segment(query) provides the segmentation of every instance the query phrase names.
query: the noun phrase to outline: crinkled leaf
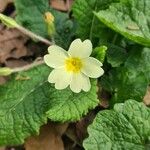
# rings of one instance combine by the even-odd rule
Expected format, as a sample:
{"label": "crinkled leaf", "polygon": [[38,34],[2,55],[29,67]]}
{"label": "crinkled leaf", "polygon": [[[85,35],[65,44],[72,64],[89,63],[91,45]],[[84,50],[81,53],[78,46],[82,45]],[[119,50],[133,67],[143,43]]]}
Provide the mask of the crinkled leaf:
{"label": "crinkled leaf", "polygon": [[48,74],[49,76],[50,71],[49,67],[45,66],[46,65],[41,65],[30,70],[17,74],[12,75],[10,81],[5,84],[0,86],[0,104],[1,102],[0,109],[0,145],[14,145],[23,143],[25,138],[29,137],[30,135],[37,134],[41,125],[47,122],[47,117],[54,121],[63,121],[61,122],[70,121],[74,121],[79,120],[82,116],[88,112],[88,110],[93,108],[97,105],[99,101],[96,93],[97,89],[96,84],[96,80],[92,80],[92,87],[91,91],[87,92],[82,92],[78,94],[72,93],[70,89],[56,90],[53,85],[47,82]]}
{"label": "crinkled leaf", "polygon": [[111,103],[114,104],[119,102],[123,102],[127,99],[131,98],[140,101],[142,100],[146,92],[148,86],[150,82],[150,49],[148,48],[140,48],[140,46],[137,46],[130,50],[129,54],[129,56],[126,60],[123,66],[113,69],[110,71],[109,71],[108,75],[105,75],[102,77],[101,84],[105,90],[110,91],[112,95],[112,99]]}
{"label": "crinkled leaf", "polygon": [[84,142],[84,148],[87,150],[104,150],[102,149],[109,150],[124,150],[122,149],[131,150],[135,149],[138,150],[142,150],[149,149],[150,145],[150,108],[147,107],[142,103],[137,102],[133,100],[129,100],[124,103],[115,105],[113,110],[105,110],[98,113],[93,123],[89,126],[88,130],[89,136]]}
{"label": "crinkled leaf", "polygon": [[127,51],[126,53],[125,49],[122,48],[114,45],[110,45],[108,48],[107,55],[107,59],[108,63],[110,63],[112,67],[118,67],[122,64],[124,63],[127,58]]}
{"label": "crinkled leaf", "polygon": [[131,98],[136,100],[141,101],[144,96],[145,95],[148,84],[147,78],[146,77],[144,73],[139,71],[133,70],[131,70],[125,67],[121,67],[114,69],[109,72],[109,75],[104,75],[106,76],[102,77],[101,84],[104,88],[105,89],[111,92],[112,96],[112,98],[110,102],[113,104],[123,102],[127,99]]}
{"label": "crinkled leaf", "polygon": [[109,8],[110,9],[100,11],[97,13],[95,13],[99,20],[109,27],[117,32],[118,32],[127,38],[134,41],[138,43],[146,46],[150,46],[150,16],[150,1],[148,0],[123,0],[119,3],[111,4]]}
{"label": "crinkled leaf", "polygon": [[117,1],[119,0],[76,0],[73,6],[73,14],[75,17],[79,25],[77,32],[80,37],[80,38],[84,39],[88,38],[92,40],[93,42],[98,41],[99,41],[99,38],[102,37],[100,42],[103,42],[103,40],[109,38],[110,35],[111,37],[111,33],[107,27],[102,24],[98,23],[98,19],[94,16],[93,11],[97,11],[108,8],[109,4],[113,2]]}
{"label": "crinkled leaf", "polygon": [[142,47],[141,48],[138,46],[135,47],[130,51],[129,56],[126,62],[125,61],[125,66],[129,68],[131,70],[136,70],[144,73],[147,78],[147,79],[149,82],[150,84],[150,48]]}
{"label": "crinkled leaf", "polygon": [[67,121],[71,121],[78,120],[84,115],[88,112],[88,109],[91,109],[95,107],[98,103],[98,101],[96,93],[96,89],[97,89],[96,85],[96,81],[92,81],[92,87],[90,91],[91,92],[85,93],[87,92],[81,92],[80,94],[76,94],[72,92],[70,92],[70,89],[64,91],[56,95],[54,94],[55,95],[55,99],[51,99],[50,105],[50,109],[47,113],[48,116],[51,120],[56,121],[60,121],[62,122]]}

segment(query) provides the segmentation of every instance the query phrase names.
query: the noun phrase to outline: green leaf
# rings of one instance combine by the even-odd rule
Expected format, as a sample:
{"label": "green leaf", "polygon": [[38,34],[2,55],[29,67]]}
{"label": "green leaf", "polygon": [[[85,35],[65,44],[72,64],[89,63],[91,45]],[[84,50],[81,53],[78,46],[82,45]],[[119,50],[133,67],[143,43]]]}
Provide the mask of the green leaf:
{"label": "green leaf", "polygon": [[123,102],[127,99],[131,98],[140,101],[142,100],[146,92],[148,86],[150,82],[150,49],[148,48],[142,48],[139,46],[137,46],[132,48],[128,54],[129,56],[121,67],[115,68],[109,71],[108,74],[103,76],[101,82],[102,87],[106,90],[110,92],[111,92],[112,96],[111,103],[112,104]]}
{"label": "green leaf", "polygon": [[132,47],[134,48],[130,51],[129,56],[126,62],[125,61],[125,66],[129,68],[131,70],[136,70],[144,73],[149,83],[150,83],[150,48],[145,47],[143,48],[144,47],[134,46],[136,47]]}
{"label": "green leaf", "polygon": [[[18,74],[20,75],[16,74],[11,76],[11,81],[10,81],[2,86],[0,86],[0,104],[1,102],[0,109],[0,145],[14,145],[23,143],[25,138],[29,137],[32,134],[38,133],[39,129],[39,128],[42,124],[46,123],[47,119],[45,114],[48,109],[49,99],[49,98],[45,96],[48,95],[50,91],[48,91],[48,84],[44,81],[47,77],[48,73],[48,68],[44,66],[40,66],[42,67],[35,68],[29,71]],[[26,78],[25,81],[21,79]],[[15,79],[18,78],[18,80]]]}
{"label": "green leaf", "polygon": [[111,4],[109,8],[110,9],[100,11],[97,13],[94,14],[99,18],[99,20],[102,22],[110,28],[121,34],[127,38],[133,41],[146,46],[150,46],[150,23],[149,25],[150,18],[149,20],[150,12],[150,1],[148,0],[123,0],[119,3]]}
{"label": "green leaf", "polygon": [[108,63],[110,63],[112,67],[118,67],[122,64],[124,63],[127,58],[127,51],[126,53],[125,49],[122,48],[114,45],[110,45],[108,48],[107,55],[107,59]]}
{"label": "green leaf", "polygon": [[17,15],[16,19],[18,23],[19,23],[23,26],[35,33],[41,36],[46,37],[48,36],[45,20],[44,22],[44,15],[49,9],[49,5],[48,0],[15,0],[15,4]]}
{"label": "green leaf", "polygon": [[109,72],[109,75],[104,75],[106,76],[102,77],[101,84],[103,87],[105,89],[111,92],[112,96],[112,98],[110,102],[112,105],[116,103],[120,103],[125,101],[125,100],[130,98],[135,99],[138,101],[141,101],[143,98],[146,92],[148,86],[148,82],[146,77],[145,77],[144,73],[143,73],[139,71],[133,70],[129,70],[128,68],[124,67],[121,67],[114,69]]}
{"label": "green leaf", "polygon": [[148,150],[150,145],[150,108],[147,107],[142,103],[137,102],[133,100],[129,100],[124,103],[115,105],[113,110],[105,110],[98,113],[93,123],[89,126],[88,130],[89,136],[84,142],[84,148],[87,150],[124,150],[122,149],[131,150],[135,149],[138,150]]}
{"label": "green leaf", "polygon": [[87,114],[88,110],[88,109],[92,109],[96,107],[96,106],[99,102],[98,98],[97,100],[96,87],[96,82],[94,79],[92,82],[92,87],[90,91],[91,92],[85,93],[87,92],[81,92],[80,94],[76,94],[70,91],[70,89],[64,90],[62,91],[64,92],[59,92],[59,94],[54,94],[54,98],[52,99],[51,99],[49,107],[50,107],[50,109],[47,113],[48,117],[52,120],[55,121],[59,121],[63,122],[66,121],[70,121],[79,120],[83,115]]}
{"label": "green leaf", "polygon": [[105,46],[99,46],[101,47],[97,47],[93,50],[92,55],[94,57],[103,63],[104,62],[107,50],[107,47]]}
{"label": "green leaf", "polygon": [[30,70],[17,74],[13,74],[10,81],[5,84],[0,86],[0,104],[1,102],[0,109],[0,145],[13,145],[22,144],[26,138],[34,134],[38,134],[40,126],[47,122],[47,117],[54,121],[63,121],[61,122],[70,121],[75,121],[80,119],[84,115],[88,112],[88,110],[93,108],[97,106],[99,102],[96,92],[97,91],[96,80],[92,80],[92,89],[88,92],[82,92],[78,94],[72,93],[70,89],[56,90],[53,85],[47,82],[48,76],[50,72],[50,68],[44,65],[39,66],[34,68]]}
{"label": "green leaf", "polygon": [[99,40],[100,37],[104,37],[101,40],[100,42],[102,43],[103,42],[102,40],[107,39],[110,35],[111,33],[107,27],[102,24],[100,24],[98,23],[98,19],[94,16],[93,11],[97,11],[108,8],[109,4],[113,2],[118,1],[119,0],[76,0],[74,4],[72,10],[73,8],[73,14],[77,21],[79,25],[77,32],[80,38],[84,40],[84,39],[88,38],[94,42]]}

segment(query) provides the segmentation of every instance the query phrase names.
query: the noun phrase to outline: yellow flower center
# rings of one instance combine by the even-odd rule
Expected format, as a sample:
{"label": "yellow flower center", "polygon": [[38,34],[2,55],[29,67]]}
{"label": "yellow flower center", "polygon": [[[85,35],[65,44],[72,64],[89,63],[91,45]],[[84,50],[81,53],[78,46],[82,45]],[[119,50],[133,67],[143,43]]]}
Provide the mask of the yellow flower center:
{"label": "yellow flower center", "polygon": [[76,73],[80,72],[81,68],[82,68],[82,64],[81,59],[80,59],[76,57],[72,58],[69,58],[65,60],[65,66],[67,71],[70,72]]}

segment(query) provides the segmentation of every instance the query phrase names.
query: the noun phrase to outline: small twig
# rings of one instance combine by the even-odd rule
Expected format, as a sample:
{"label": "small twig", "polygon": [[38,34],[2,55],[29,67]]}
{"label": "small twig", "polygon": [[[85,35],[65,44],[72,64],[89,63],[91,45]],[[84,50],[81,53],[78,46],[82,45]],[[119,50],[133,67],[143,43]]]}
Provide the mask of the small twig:
{"label": "small twig", "polygon": [[44,61],[42,60],[38,61],[36,61],[31,64],[21,67],[14,68],[12,72],[13,73],[15,73],[29,70],[30,69],[39,65],[44,64]]}
{"label": "small twig", "polygon": [[55,44],[55,40],[53,36],[51,38],[53,45]]}
{"label": "small twig", "polygon": [[51,42],[48,40],[40,36],[35,34],[36,33],[33,33],[27,29],[18,24],[13,18],[7,16],[2,14],[1,12],[0,15],[0,19],[4,24],[10,28],[16,28],[17,29],[26,35],[34,39],[42,42],[48,45],[52,45],[54,43],[52,42]]}
{"label": "small twig", "polygon": [[21,26],[18,26],[17,29],[26,35],[34,39],[36,39],[48,45],[53,45],[53,42],[51,42],[48,40],[38,35],[37,35],[34,33]]}

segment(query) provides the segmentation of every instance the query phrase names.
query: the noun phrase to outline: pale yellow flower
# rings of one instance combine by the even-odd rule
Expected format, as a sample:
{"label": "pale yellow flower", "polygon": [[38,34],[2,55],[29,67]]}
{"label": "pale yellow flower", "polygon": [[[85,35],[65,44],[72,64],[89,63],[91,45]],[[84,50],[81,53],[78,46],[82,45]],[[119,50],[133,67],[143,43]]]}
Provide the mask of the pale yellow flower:
{"label": "pale yellow flower", "polygon": [[64,89],[68,87],[70,84],[70,88],[73,92],[78,93],[82,90],[86,92],[90,91],[91,86],[89,77],[92,78],[97,78],[103,75],[104,71],[101,67],[102,63],[96,59],[92,57],[88,57],[91,55],[92,51],[92,44],[90,40],[86,40],[82,42],[80,39],[77,39],[72,42],[68,51],[66,51],[62,48],[56,45],[51,45],[48,49],[49,54],[45,55],[44,58],[45,63],[49,66],[55,69],[49,74],[48,81],[51,83],[55,83],[55,88],[58,89]]}

